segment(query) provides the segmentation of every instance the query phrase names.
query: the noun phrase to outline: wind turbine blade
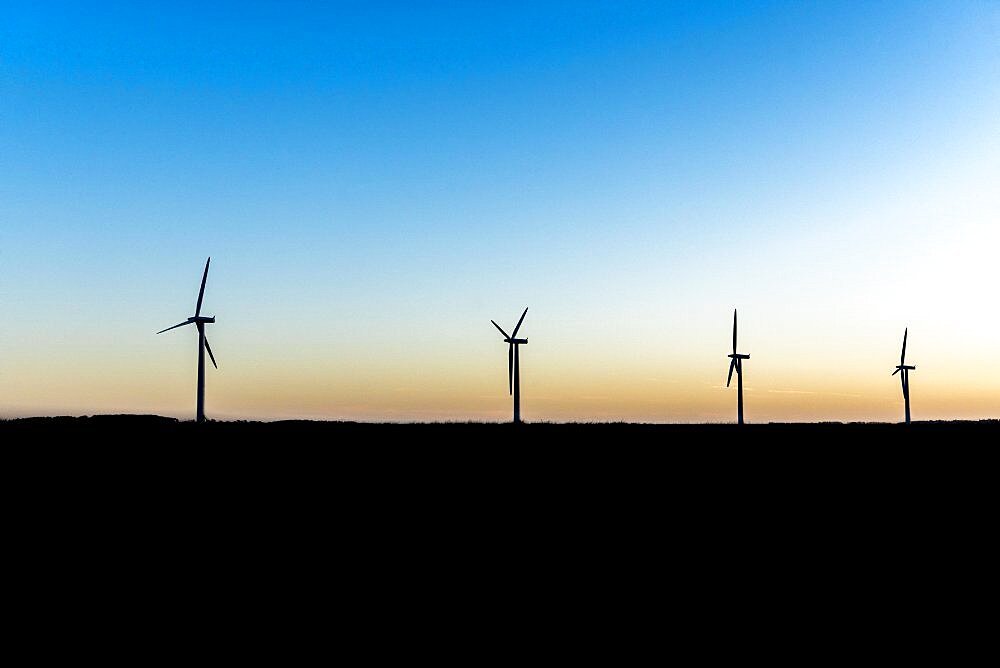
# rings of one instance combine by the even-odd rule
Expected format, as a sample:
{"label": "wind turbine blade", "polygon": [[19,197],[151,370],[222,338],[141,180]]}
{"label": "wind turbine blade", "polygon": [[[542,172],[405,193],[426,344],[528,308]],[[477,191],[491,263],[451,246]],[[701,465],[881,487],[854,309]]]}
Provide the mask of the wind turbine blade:
{"label": "wind turbine blade", "polygon": [[733,354],[737,354],[737,312],[735,308],[734,310],[733,338]]}
{"label": "wind turbine blade", "polygon": [[900,372],[900,370],[899,368],[895,368],[897,369],[890,375],[894,375],[893,376]]}
{"label": "wind turbine blade", "polygon": [[901,380],[901,384],[902,392],[905,399],[907,393],[907,389],[906,374],[904,373],[900,376]]}
{"label": "wind turbine blade", "polygon": [[175,325],[159,331],[157,334],[161,333],[180,327],[188,324],[192,324],[191,321],[185,321]]}
{"label": "wind turbine blade", "polygon": [[731,382],[732,376],[737,362],[736,358],[733,358],[730,365],[727,382],[727,387],[729,387]]}
{"label": "wind turbine blade", "polygon": [[526,307],[513,331],[511,338],[515,338],[527,312],[528,308]]}
{"label": "wind turbine blade", "polygon": [[207,351],[212,362],[214,367],[218,370],[218,367],[207,338],[204,339],[206,351]]}
{"label": "wind turbine blade", "polygon": [[496,322],[491,319],[491,323],[499,330],[504,337],[508,339],[511,338]]}
{"label": "wind turbine blade", "polygon": [[904,331],[904,338],[902,348],[900,366],[904,365],[907,338],[908,334],[908,327]]}
{"label": "wind turbine blade", "polygon": [[211,258],[209,257],[206,263],[205,269],[204,271],[197,302],[195,316],[200,315],[204,293],[210,261]]}

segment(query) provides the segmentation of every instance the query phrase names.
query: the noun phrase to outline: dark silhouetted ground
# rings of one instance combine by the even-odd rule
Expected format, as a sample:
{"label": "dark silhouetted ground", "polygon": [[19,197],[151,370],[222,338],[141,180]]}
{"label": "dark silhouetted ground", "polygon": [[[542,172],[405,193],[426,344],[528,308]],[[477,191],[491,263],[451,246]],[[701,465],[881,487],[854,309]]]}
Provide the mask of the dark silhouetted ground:
{"label": "dark silhouetted ground", "polygon": [[470,446],[505,445],[514,449],[532,446],[561,448],[579,446],[623,447],[717,445],[780,446],[841,445],[847,447],[865,445],[888,447],[905,444],[950,445],[964,441],[968,444],[1000,435],[1000,420],[936,422],[917,422],[910,425],[878,423],[781,423],[737,425],[731,424],[666,425],[619,423],[530,423],[521,425],[486,423],[376,423],[301,421],[252,422],[246,421],[212,422],[201,424],[156,416],[130,415],[101,415],[88,417],[29,418],[0,421],[0,435],[12,440],[55,439],[62,445],[86,442],[136,446],[184,442],[190,439],[203,439],[214,447],[254,446],[334,446],[352,448],[364,445],[397,446]]}
{"label": "dark silhouetted ground", "polygon": [[474,492],[496,484],[497,502],[519,503],[514,488],[528,484],[551,490],[581,488],[625,494],[673,494],[675,490],[708,488],[722,484],[764,492],[767,483],[813,485],[878,477],[886,487],[924,476],[942,477],[991,453],[1000,435],[1000,421],[914,423],[910,425],[871,423],[653,425],[617,423],[524,424],[456,423],[415,424],[290,421],[197,423],[154,416],[113,416],[34,418],[0,421],[0,440],[11,453],[93,473],[121,472],[121,480],[150,482],[170,475],[182,480],[215,477],[218,487],[247,484],[259,477],[263,489],[285,488],[286,492],[335,492],[370,481],[374,487],[395,480],[399,487],[433,494],[437,486],[467,486]]}
{"label": "dark silhouetted ground", "polygon": [[869,637],[919,647],[923,656],[936,656],[923,637],[946,638],[952,618],[965,634],[985,636],[989,615],[955,617],[981,589],[991,554],[998,422],[776,425],[454,424],[409,425],[301,422],[197,424],[144,416],[3,420],[0,431],[4,460],[7,573],[32,594],[16,607],[25,619],[57,614],[81,630],[79,643],[93,642],[80,623],[109,624],[102,610],[116,610],[114,633],[154,647],[173,645],[173,629],[183,627],[185,642],[224,638],[256,655],[288,660],[302,637],[333,639],[329,656],[341,656],[345,639],[381,656],[387,643],[412,655],[523,656],[542,640],[607,661],[644,660],[655,645],[659,658],[683,658],[678,641],[705,656],[856,656]]}

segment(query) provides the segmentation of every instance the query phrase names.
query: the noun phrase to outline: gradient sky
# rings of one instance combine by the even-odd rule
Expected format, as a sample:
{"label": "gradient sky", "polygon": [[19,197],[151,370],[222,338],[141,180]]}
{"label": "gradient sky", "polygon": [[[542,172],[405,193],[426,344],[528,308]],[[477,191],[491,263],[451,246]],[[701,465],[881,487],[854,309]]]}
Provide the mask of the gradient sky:
{"label": "gradient sky", "polygon": [[0,15],[0,416],[137,412],[193,417],[196,349],[194,328],[153,335],[192,314],[205,257],[213,256],[204,309],[219,318],[208,330],[221,370],[208,369],[207,414],[215,418],[510,419],[505,346],[489,320],[511,327],[527,305],[522,356],[523,415],[528,420],[733,421],[737,396],[725,386],[733,307],[739,307],[748,420],[901,420],[902,396],[892,372],[907,325],[914,419],[1000,417],[1000,271],[1000,2],[666,3],[254,3],[3,2]]}

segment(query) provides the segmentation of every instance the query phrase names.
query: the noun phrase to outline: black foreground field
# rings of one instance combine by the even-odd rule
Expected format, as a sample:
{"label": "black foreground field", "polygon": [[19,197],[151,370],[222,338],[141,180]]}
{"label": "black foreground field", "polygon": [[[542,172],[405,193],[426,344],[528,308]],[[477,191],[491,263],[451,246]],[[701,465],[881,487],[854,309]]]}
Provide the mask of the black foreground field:
{"label": "black foreground field", "polygon": [[197,423],[150,415],[99,415],[86,417],[25,418],[0,421],[0,435],[8,439],[58,439],[57,444],[87,443],[143,446],[204,439],[214,447],[251,446],[341,446],[352,448],[361,445],[402,446],[469,446],[504,445],[514,448],[533,446],[562,448],[576,446],[686,446],[703,445],[781,446],[840,445],[850,447],[866,444],[883,448],[901,445],[970,445],[1000,436],[1000,420],[916,422],[910,425],[881,423],[775,423],[738,425],[730,424],[543,423],[510,424],[504,423],[373,423],[318,421],[284,421],[266,422],[236,421]]}
{"label": "black foreground field", "polygon": [[478,423],[390,424],[306,421],[197,423],[154,416],[123,415],[0,420],[0,437],[11,480],[46,490],[38,499],[74,497],[75,502],[107,502],[120,512],[192,515],[199,526],[215,515],[222,525],[278,516],[291,525],[312,520],[329,531],[329,523],[362,526],[365,531],[384,522],[410,530],[438,523],[458,523],[457,536],[483,525],[546,533],[568,525],[607,524],[615,531],[637,530],[647,539],[660,539],[669,526],[753,534],[773,522],[790,523],[789,537],[832,518],[853,517],[852,531],[897,532],[902,526],[945,520],[953,528],[993,506],[1000,420],[898,424],[870,423],[657,425],[614,423],[530,423],[521,425]]}
{"label": "black foreground field", "polygon": [[772,501],[785,504],[782,512],[797,512],[796,504],[810,499],[827,506],[849,509],[865,498],[939,498],[942,503],[992,490],[994,453],[1000,440],[1000,420],[900,424],[864,423],[658,425],[617,423],[530,423],[526,424],[456,423],[413,424],[294,421],[197,423],[155,416],[120,415],[114,416],[31,418],[0,421],[0,441],[8,458],[23,458],[26,472],[42,475],[46,483],[62,480],[68,488],[85,485],[90,495],[125,486],[141,497],[164,488],[171,503],[187,504],[192,494],[177,494],[178,487],[214,498],[249,493],[255,500],[269,494],[281,503],[313,497],[320,508],[339,498],[363,513],[396,503],[447,502],[450,513],[491,509],[535,515],[550,504],[586,504],[600,499],[610,507],[624,505],[637,516],[673,501],[683,502],[693,516],[738,499],[740,504]]}
{"label": "black foreground field", "polygon": [[265,476],[272,487],[310,480],[323,486],[335,479],[342,488],[364,483],[397,485],[393,489],[424,485],[538,484],[552,490],[590,480],[604,488],[659,490],[669,481],[670,489],[728,484],[727,491],[757,485],[822,484],[873,477],[888,487],[930,475],[938,486],[952,466],[966,476],[978,475],[1000,440],[1000,420],[902,423],[710,424],[668,425],[617,423],[530,423],[518,425],[491,423],[374,423],[299,421],[254,422],[242,421],[197,423],[156,416],[108,415],[85,417],[26,418],[0,421],[0,441],[9,453],[48,460],[53,466],[95,470],[100,474],[140,469],[148,482],[174,475],[187,479],[218,474],[216,485],[240,484],[246,477]]}
{"label": "black foreground field", "polygon": [[[8,533],[22,560],[20,573],[38,573],[36,599],[80,601],[79,617],[91,615],[90,601],[107,599],[110,585],[125,609],[153,600],[158,608],[215,631],[219,607],[266,622],[265,636],[287,626],[324,634],[331,619],[348,635],[377,646],[385,624],[402,619],[408,646],[438,645],[420,629],[447,621],[448,633],[490,645],[494,630],[516,619],[520,642],[537,643],[562,625],[592,629],[600,638],[659,636],[665,626],[707,648],[718,642],[718,629],[732,621],[733,646],[771,652],[769,634],[781,627],[779,646],[794,654],[796,641],[826,648],[825,632],[840,633],[842,619],[879,637],[892,636],[894,623],[934,620],[935,638],[948,626],[940,612],[968,609],[967,594],[979,591],[991,550],[999,421],[909,424],[705,425],[567,424],[371,424],[307,422],[181,422],[152,415],[0,420],[10,511]],[[597,655],[620,658],[630,643],[609,642]],[[963,634],[981,628],[989,617],[961,617]],[[142,615],[127,623],[140,638],[148,625]]]}

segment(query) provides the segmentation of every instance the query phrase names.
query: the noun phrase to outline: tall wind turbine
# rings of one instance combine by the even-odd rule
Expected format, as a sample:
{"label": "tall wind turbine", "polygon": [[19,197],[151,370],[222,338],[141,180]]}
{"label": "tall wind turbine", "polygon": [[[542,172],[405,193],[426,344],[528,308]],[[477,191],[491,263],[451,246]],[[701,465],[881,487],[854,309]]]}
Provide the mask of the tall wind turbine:
{"label": "tall wind turbine", "polygon": [[518,347],[522,344],[527,344],[529,340],[516,338],[519,329],[529,308],[525,308],[514,330],[512,335],[508,335],[495,321],[491,321],[504,337],[504,341],[509,344],[509,390],[513,397],[513,420],[515,424],[521,422],[520,413],[520,389],[519,356]]}
{"label": "tall wind turbine", "polygon": [[905,357],[908,328],[905,328],[900,361],[900,364],[895,367],[895,371],[891,375],[901,372],[901,381],[902,389],[905,405],[905,421],[908,425],[911,421],[909,387],[908,374],[910,370],[915,370],[916,366],[905,365]]}
{"label": "tall wind turbine", "polygon": [[738,424],[744,425],[742,369],[742,360],[751,358],[749,354],[743,354],[737,353],[737,312],[734,308],[733,335],[733,353],[727,356],[731,359],[727,382],[727,388],[730,384],[735,369],[738,380]]}
{"label": "tall wind turbine", "polygon": [[195,315],[178,324],[157,332],[159,334],[189,324],[195,324],[197,327],[199,340],[198,349],[197,405],[196,421],[200,423],[205,421],[204,408],[205,368],[204,354],[207,350],[213,364],[217,370],[217,364],[205,334],[205,324],[215,323],[215,317],[202,316],[200,315],[210,261],[209,256],[205,268],[197,301]]}

